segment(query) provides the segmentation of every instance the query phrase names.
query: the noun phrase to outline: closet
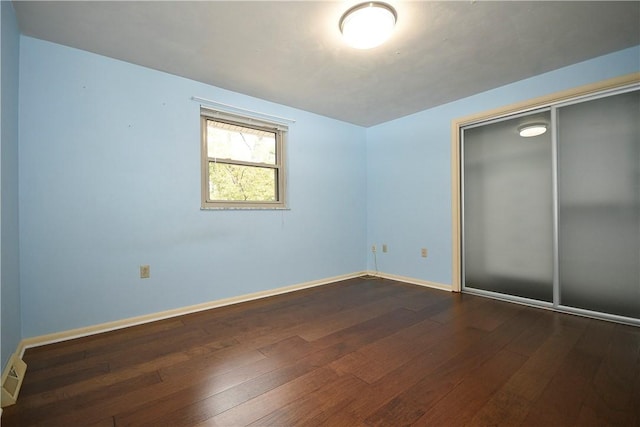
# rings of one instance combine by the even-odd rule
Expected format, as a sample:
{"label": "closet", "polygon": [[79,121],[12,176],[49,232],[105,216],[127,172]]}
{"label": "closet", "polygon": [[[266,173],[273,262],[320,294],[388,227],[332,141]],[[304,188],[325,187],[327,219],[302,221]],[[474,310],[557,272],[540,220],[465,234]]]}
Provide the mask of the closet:
{"label": "closet", "polygon": [[460,183],[461,285],[462,291],[640,325],[640,86],[634,85],[574,98],[503,116],[466,124],[460,128]]}

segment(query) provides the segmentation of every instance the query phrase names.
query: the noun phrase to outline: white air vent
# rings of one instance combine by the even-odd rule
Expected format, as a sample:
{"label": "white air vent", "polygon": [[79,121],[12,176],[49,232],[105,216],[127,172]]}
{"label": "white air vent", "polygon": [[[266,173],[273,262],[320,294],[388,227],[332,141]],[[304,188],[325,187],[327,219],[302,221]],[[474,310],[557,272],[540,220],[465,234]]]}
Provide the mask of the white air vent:
{"label": "white air vent", "polygon": [[2,376],[1,407],[9,406],[15,404],[23,381],[27,366],[25,362],[21,360],[17,354],[13,354],[10,359]]}

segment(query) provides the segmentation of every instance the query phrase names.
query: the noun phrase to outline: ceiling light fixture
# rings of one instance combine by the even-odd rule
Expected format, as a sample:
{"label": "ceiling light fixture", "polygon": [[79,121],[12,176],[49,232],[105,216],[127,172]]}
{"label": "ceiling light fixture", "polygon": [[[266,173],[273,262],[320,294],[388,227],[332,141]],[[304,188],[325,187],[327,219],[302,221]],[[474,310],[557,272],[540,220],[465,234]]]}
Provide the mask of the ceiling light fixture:
{"label": "ceiling light fixture", "polygon": [[547,125],[544,123],[531,123],[529,124],[523,125],[518,128],[519,135],[522,137],[533,137],[538,136],[544,134],[547,130]]}
{"label": "ceiling light fixture", "polygon": [[354,6],[345,12],[342,16],[339,22],[339,27],[342,34],[347,43],[355,48],[362,49],[367,49],[375,47],[381,44],[388,39],[393,31],[397,18],[397,14],[394,8],[388,4],[375,1],[362,3]]}

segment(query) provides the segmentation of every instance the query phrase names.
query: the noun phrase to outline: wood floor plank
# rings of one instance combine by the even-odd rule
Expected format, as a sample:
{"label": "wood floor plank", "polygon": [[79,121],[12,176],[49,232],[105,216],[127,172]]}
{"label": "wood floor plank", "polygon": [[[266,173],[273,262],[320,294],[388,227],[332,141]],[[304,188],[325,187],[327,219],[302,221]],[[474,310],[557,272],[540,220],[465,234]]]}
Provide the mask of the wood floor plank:
{"label": "wood floor plank", "polygon": [[[329,418],[336,414],[342,413],[346,407],[360,396],[367,393],[368,389],[362,381],[354,377],[348,377],[335,384],[330,387],[325,387],[312,394],[309,398],[290,406],[289,411],[294,414],[304,414],[298,425],[303,426],[312,426],[335,425],[328,422]],[[353,423],[349,426],[356,426],[358,423]]]}
{"label": "wood floor plank", "polygon": [[[508,321],[504,321],[501,326],[486,335],[484,339],[466,351],[457,355],[438,367],[437,371],[417,383],[399,395],[365,420],[373,425],[393,425],[416,422],[436,402],[454,389],[457,384],[461,382],[466,375],[472,375],[475,370],[496,354],[513,339],[517,336],[538,316],[529,309],[518,307],[515,315]],[[413,414],[414,418],[408,418],[408,413]]]}
{"label": "wood floor plank", "polygon": [[578,417],[585,398],[591,386],[592,381],[601,364],[608,347],[615,324],[590,319],[587,327],[565,358],[562,364],[541,395],[531,407],[527,418],[523,421],[523,425],[540,425],[540,423],[560,425],[572,425]]}
{"label": "wood floor plank", "polygon": [[204,390],[194,393],[189,389],[152,402],[144,407],[138,407],[132,412],[116,417],[116,425],[120,426],[139,425],[146,425],[151,426],[163,423],[174,426],[194,425],[205,421],[219,414],[308,373],[312,371],[318,366],[322,366],[342,353],[338,345],[312,354],[295,363],[283,366],[220,392]]}
{"label": "wood floor plank", "polygon": [[[555,333],[560,334],[565,332],[567,328],[563,328],[560,326],[555,327],[556,331],[554,333],[554,318],[556,314],[550,311],[541,315],[534,326],[525,330],[522,334],[507,345],[507,350],[529,357],[539,352],[540,346],[544,345]],[[584,325],[587,326],[585,321]]]}
{"label": "wood floor plank", "polygon": [[[470,350],[486,338],[487,333],[473,328],[464,328],[458,323],[445,325],[429,334],[433,344],[423,349],[423,351],[403,365],[390,372],[373,383],[367,399],[359,399],[346,408],[345,412],[352,414],[355,420],[364,420],[393,399],[423,380],[437,374],[441,367],[449,361]],[[334,421],[339,424],[344,417],[336,414]],[[339,361],[330,365],[337,368]]]}
{"label": "wood floor plank", "polygon": [[[134,355],[145,358],[148,352],[157,355],[153,346],[160,347],[169,340],[178,340],[183,343],[190,338],[204,336],[204,331],[196,329],[188,329],[176,326],[183,324],[178,321],[171,321],[168,327],[153,327],[145,336],[140,330],[140,325],[120,334],[120,342],[110,337],[115,336],[113,332],[107,333],[104,339],[95,339],[83,338],[79,341],[90,343],[90,348],[84,349],[78,344],[71,341],[53,345],[51,352],[40,352],[38,357],[34,359],[30,350],[26,354],[25,360],[28,364],[31,376],[30,380],[36,381],[51,377],[71,374],[75,371],[84,370],[101,363],[109,363],[112,370],[122,365],[129,365],[132,360],[123,360]],[[65,353],[59,353],[67,347],[74,358],[64,357]]]}
{"label": "wood floor plank", "polygon": [[266,357],[287,358],[295,359],[304,356],[314,350],[314,346],[306,340],[296,335],[256,349]]}
{"label": "wood floor plank", "polygon": [[183,353],[172,353],[172,354],[156,358],[149,360],[142,364],[135,365],[123,370],[107,373],[99,376],[86,378],[75,382],[46,392],[20,397],[20,404],[22,408],[34,408],[86,394],[102,388],[111,386],[137,377],[141,375],[158,371],[160,368],[173,365],[189,359],[187,355]]}
{"label": "wood floor plank", "polygon": [[[344,373],[350,373],[369,383],[373,383],[385,375],[408,362],[426,349],[438,345],[438,340],[446,338],[441,330],[440,334],[435,330],[440,328],[440,324],[428,319],[403,329],[394,334],[365,346],[355,352],[349,354],[332,364],[332,368]],[[421,310],[421,314],[429,316],[436,314],[451,307],[451,299],[443,300],[436,299],[436,303],[429,305]]]}
{"label": "wood floor plank", "polygon": [[115,421],[112,416],[104,419],[94,423],[88,425],[87,427],[114,427],[115,425]]}
{"label": "wood floor plank", "polygon": [[24,357],[29,366],[17,404],[3,408],[2,427],[25,426],[105,427],[110,426],[286,426],[513,425],[531,426],[550,425],[640,425],[640,328],[547,311],[466,294],[457,294],[380,279],[361,278],[224,307],[27,350]]}
{"label": "wood floor plank", "polygon": [[206,377],[210,375],[220,375],[235,369],[241,368],[255,362],[261,361],[266,357],[258,351],[239,345],[216,349],[213,351],[201,352],[182,361],[166,366],[159,367],[159,373],[165,382],[175,378],[178,382],[182,378],[191,380],[200,377]]}
{"label": "wood floor plank", "polygon": [[[439,367],[448,360],[465,351],[472,346],[481,342],[485,335],[478,331],[470,331],[471,335],[465,339],[466,345],[462,346],[460,343],[452,345],[442,344],[436,349],[427,349],[400,367],[392,371],[371,385],[371,389],[367,399],[358,399],[347,406],[344,412],[356,420],[365,421],[388,405],[398,406],[396,398],[419,383],[437,374]],[[337,414],[330,419],[330,424],[334,422],[338,423],[343,419],[345,414]],[[417,413],[421,415],[424,411],[418,410]]]}
{"label": "wood floor plank", "polygon": [[[263,300],[252,301],[243,305],[244,309],[238,310],[233,307],[225,307],[224,311],[234,311],[224,316],[218,316],[212,317],[212,321],[200,317],[199,325],[211,333],[221,332],[239,335],[246,333],[259,333],[263,326],[269,327],[296,324],[310,320],[320,316],[326,316],[330,314],[370,303],[393,295],[393,291],[379,283],[369,282],[364,286],[357,286],[358,282],[350,281],[341,282],[342,287],[330,286],[326,287],[328,298],[318,298],[308,290],[288,294]],[[293,305],[298,310],[290,310]],[[270,301],[267,305],[266,301]]]}
{"label": "wood floor plank", "polygon": [[630,401],[634,383],[628,380],[637,377],[640,373],[640,366],[637,362],[640,355],[640,334],[638,330],[626,325],[615,325],[611,335],[611,339],[602,363],[593,380],[594,393],[602,403],[613,410],[623,410],[637,402]]}
{"label": "wood floor plank", "polygon": [[[61,425],[69,425],[80,426],[91,421],[97,421],[102,413],[113,414],[117,419],[119,414],[142,411],[146,408],[155,408],[157,403],[166,401],[172,402],[172,396],[180,396],[189,402],[198,401],[219,390],[226,390],[239,383],[245,382],[248,377],[253,378],[261,372],[250,371],[248,375],[246,370],[240,368],[228,370],[220,375],[202,376],[200,372],[186,372],[183,376],[164,381],[149,387],[143,387],[108,396],[93,405],[92,407],[84,408],[62,415],[58,418]],[[267,371],[272,370],[272,366],[262,367]]]}
{"label": "wood floor plank", "polygon": [[[152,425],[159,422],[168,422],[172,425],[190,425],[182,423],[199,423],[274,388],[305,374],[319,366],[326,365],[344,354],[354,350],[364,343],[392,333],[410,322],[415,322],[417,318],[416,313],[405,309],[398,309],[393,312],[368,320],[357,326],[323,337],[318,345],[321,349],[297,361],[288,364],[274,371],[270,371],[258,377],[223,392],[214,394],[190,405],[184,406],[181,400],[186,393],[175,394],[154,403],[149,407],[123,417],[115,417],[118,423],[124,425]],[[155,419],[141,419],[142,414],[154,413]],[[180,406],[179,410],[174,408]]]}
{"label": "wood floor plank", "polygon": [[[540,396],[561,367],[566,361],[567,356],[585,330],[571,327],[553,332],[547,328],[549,318],[558,315],[550,312],[542,314],[541,321],[536,322],[533,335],[529,329],[515,340],[516,345],[508,345],[504,348],[510,351],[522,348],[520,342],[522,337],[536,338],[537,348],[526,361],[496,393],[488,399],[471,420],[469,425],[494,425],[498,424],[513,425],[518,425],[527,417],[530,407]],[[540,343],[539,337],[546,335],[546,339]],[[534,331],[544,331],[543,335]],[[585,328],[588,321],[584,320]]]}
{"label": "wood floor plank", "polygon": [[445,324],[459,321],[462,318],[466,318],[472,315],[477,310],[482,310],[484,306],[489,305],[492,303],[489,299],[467,294],[453,294],[451,297],[451,308],[438,313],[430,317],[430,319],[439,323]]}
{"label": "wood floor plank", "polygon": [[88,367],[81,369],[74,369],[73,371],[60,374],[56,376],[50,376],[46,378],[38,380],[31,380],[25,385],[21,391],[24,397],[42,393],[76,383],[83,380],[91,379],[110,372],[110,367],[108,363],[104,362],[94,362]]}
{"label": "wood floor plank", "polygon": [[[389,303],[389,298],[394,296],[394,292],[374,281],[375,286],[366,286],[359,295],[353,294],[355,288],[351,282],[347,282],[348,286],[346,295],[336,295],[336,298],[324,300],[311,300],[308,304],[296,305],[296,310],[289,309],[289,317],[275,316],[261,308],[261,314],[253,319],[244,320],[251,315],[235,317],[208,326],[204,329],[212,335],[221,330],[227,333],[232,333],[234,338],[245,344],[253,345],[257,348],[270,344],[275,339],[282,339],[295,335],[299,335],[306,339],[311,340],[330,333],[354,325],[354,320],[347,319],[349,315],[357,322],[373,317],[398,307]],[[314,322],[320,315],[323,319],[322,323]]]}
{"label": "wood floor plank", "polygon": [[[193,367],[193,360],[212,365],[206,356],[211,352],[229,347],[235,342],[225,341],[221,342],[213,341],[206,341],[199,347],[183,349],[185,351],[174,351],[165,355],[155,354],[151,357],[141,358],[141,363],[123,364],[119,362],[113,364],[113,360],[129,353],[139,353],[136,348],[109,353],[105,355],[97,355],[77,362],[74,367],[66,363],[50,369],[62,377],[68,375],[72,378],[78,377],[84,366],[92,366],[96,363],[101,364],[111,362],[114,366],[109,368],[108,373],[95,376],[84,375],[84,378],[79,378],[74,382],[65,381],[69,385],[59,385],[54,389],[37,393],[29,393],[32,382],[47,382],[41,379],[37,370],[35,376],[30,376],[25,382],[28,393],[21,393],[21,404],[28,408],[40,406],[91,391],[101,387],[109,386],[141,375],[165,368],[170,369],[179,369],[181,374],[184,370],[181,364],[186,363]],[[255,352],[254,360],[263,356]],[[239,358],[235,358],[233,362],[237,364]],[[166,375],[165,371],[160,371],[161,375]],[[217,368],[221,369],[218,363]]]}
{"label": "wood floor plank", "polygon": [[[35,371],[39,369],[41,364],[47,364],[42,367],[48,368],[56,356],[79,353],[84,355],[88,352],[103,353],[107,351],[125,346],[128,341],[138,338],[147,339],[157,333],[174,329],[184,327],[183,322],[179,319],[168,319],[146,324],[129,327],[125,331],[121,329],[80,338],[74,339],[39,347],[29,348],[25,354],[25,358],[30,358],[30,371]],[[126,340],[123,336],[123,332],[126,332]]]}
{"label": "wood floor plank", "polygon": [[[58,426],[85,425],[103,420],[106,414],[93,411],[94,404],[99,404],[114,395],[118,395],[124,392],[151,385],[159,384],[161,381],[156,372],[146,374],[78,396],[21,412],[16,413],[14,418],[11,413],[7,416],[3,413],[2,423],[21,426],[36,425]],[[88,410],[95,414],[93,418],[83,418],[75,416],[83,410]]]}
{"label": "wood floor plank", "polygon": [[431,345],[438,345],[434,341],[433,332],[441,326],[428,319],[374,342],[354,352],[348,354],[330,365],[338,372],[352,374],[371,384],[413,359],[423,352]]}
{"label": "wood floor plank", "polygon": [[640,380],[640,364],[638,364],[638,350],[640,346],[640,335],[636,328],[624,325],[616,325],[611,335],[611,342],[602,362],[589,388],[577,419],[576,425],[640,425],[640,419],[634,408],[638,407],[639,398],[634,398],[634,385]]}
{"label": "wood floor plank", "polygon": [[305,327],[298,333],[301,337],[309,341],[313,341],[339,331],[353,326],[357,326],[368,320],[373,319],[397,309],[397,305],[390,304],[388,299],[373,301],[347,309],[341,311],[325,317],[323,321],[311,327]]}
{"label": "wood floor plank", "polygon": [[472,375],[467,375],[449,392],[425,410],[425,414],[416,421],[416,425],[438,425],[461,426],[467,425],[482,406],[486,400],[490,399],[494,394],[524,363],[526,358],[503,349],[498,352],[475,369]]}
{"label": "wood floor plank", "polygon": [[329,369],[321,367],[301,376],[274,389],[264,393],[255,398],[242,403],[216,416],[212,419],[205,421],[199,425],[215,425],[224,426],[241,425],[245,426],[255,422],[267,416],[276,410],[298,400],[303,396],[329,383],[334,384],[340,378],[337,374]]}

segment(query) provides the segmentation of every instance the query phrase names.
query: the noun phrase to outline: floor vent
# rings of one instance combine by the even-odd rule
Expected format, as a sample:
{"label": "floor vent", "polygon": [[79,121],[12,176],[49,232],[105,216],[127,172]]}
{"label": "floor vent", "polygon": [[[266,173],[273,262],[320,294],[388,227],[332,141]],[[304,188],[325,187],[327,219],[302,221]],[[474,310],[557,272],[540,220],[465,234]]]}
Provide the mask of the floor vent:
{"label": "floor vent", "polygon": [[23,381],[27,366],[25,362],[21,360],[17,354],[13,354],[10,359],[2,376],[1,407],[9,406],[15,404]]}

